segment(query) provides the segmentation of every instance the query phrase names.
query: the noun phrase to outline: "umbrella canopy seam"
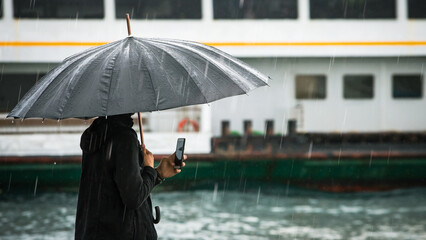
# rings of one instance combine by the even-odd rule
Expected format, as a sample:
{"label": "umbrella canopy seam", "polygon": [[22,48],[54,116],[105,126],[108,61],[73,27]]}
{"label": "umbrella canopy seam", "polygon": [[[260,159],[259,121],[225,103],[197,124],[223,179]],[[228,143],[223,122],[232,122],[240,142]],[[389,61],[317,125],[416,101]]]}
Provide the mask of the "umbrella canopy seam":
{"label": "umbrella canopy seam", "polygon": [[[154,90],[154,94],[156,97],[156,101],[155,105],[156,111],[159,111],[158,105],[158,101],[160,92],[160,90],[158,90],[158,86],[155,85],[151,75],[151,72],[149,71],[147,71],[152,88]],[[148,70],[149,68],[148,64],[143,63],[145,62],[143,61],[140,62],[145,64],[144,65],[145,65]],[[149,51],[149,48],[148,48],[144,46],[147,51]]]}
{"label": "umbrella canopy seam", "polygon": [[[182,66],[182,70],[183,68],[189,77],[190,77],[197,87],[199,91],[205,100],[206,104],[208,101],[206,97],[203,92],[202,92],[200,87],[198,83],[191,75],[188,70],[183,65],[179,65]],[[151,43],[146,43],[162,51],[172,58],[176,63],[179,63],[179,61],[177,61],[177,59],[168,52],[163,49],[160,48]],[[156,60],[161,64],[161,63],[157,58]],[[170,82],[168,83],[172,86],[170,83]],[[166,74],[168,74],[167,71]]]}
{"label": "umbrella canopy seam", "polygon": [[[152,39],[152,41],[160,42],[161,43],[166,44],[175,43],[177,47],[182,47],[186,49],[193,50],[193,49],[200,50],[197,48],[201,48],[203,51],[207,51],[213,54],[216,54],[233,63],[239,67],[243,69],[255,77],[261,79],[267,77],[261,82],[265,84],[266,85],[268,85],[267,81],[271,78],[270,77],[265,75],[254,69],[250,67],[245,63],[237,58],[235,58],[225,52],[221,51],[214,51],[215,49],[213,47],[195,42],[187,41],[170,41],[166,42],[158,39]],[[206,56],[206,54],[205,53],[201,53],[201,51],[197,51],[197,54],[201,54],[206,57],[205,58],[209,60],[212,60],[210,56]],[[233,69],[228,66],[226,66],[227,70],[232,71],[234,74],[235,72]],[[253,87],[249,87],[249,88],[248,92],[257,87],[255,86]],[[215,63],[214,61],[208,61],[210,62]],[[194,52],[196,51],[191,51]]]}
{"label": "umbrella canopy seam", "polygon": [[[70,90],[71,91],[67,91],[68,95],[65,95],[64,99],[65,98],[63,106],[59,108],[60,114],[60,118],[58,119],[63,119],[63,112],[66,107],[71,102],[66,100],[70,99],[72,90],[74,89],[76,85],[83,75],[84,71],[79,70],[78,73],[82,72],[82,74],[75,76],[75,75],[71,77],[72,78],[67,81],[69,81],[68,86]],[[82,60],[88,64],[83,64],[83,70],[89,68],[89,67],[91,63],[91,59]],[[109,50],[108,46],[107,48],[102,49],[101,51],[96,53],[95,56],[100,55]],[[77,83],[71,86],[72,82],[73,82]],[[78,80],[77,80],[74,79],[78,77]],[[86,116],[82,116],[80,117],[84,117]],[[76,60],[77,61],[80,59]]]}
{"label": "umbrella canopy seam", "polygon": [[[223,67],[218,65],[213,61],[212,57],[208,56],[207,55],[202,53],[199,51],[194,51],[194,49],[193,47],[177,43],[173,43],[177,45],[170,44],[172,43],[167,43],[159,41],[165,45],[172,46],[177,49],[179,49],[179,47],[192,51],[192,52],[197,54],[200,57],[213,65],[222,72],[226,77],[226,71],[229,71],[233,73],[237,76],[238,76],[238,73],[228,67],[225,69],[221,68]],[[224,97],[228,97],[228,96],[222,93],[218,88],[214,82],[209,79],[208,80],[218,89],[220,93],[221,92]],[[248,89],[243,89],[244,93],[246,93],[250,91],[251,90],[250,86]],[[242,82],[239,78],[237,82],[242,83]],[[197,71],[198,69],[201,73],[201,70],[197,68]],[[238,86],[237,84],[234,85]],[[188,42],[191,43],[193,42]]]}
{"label": "umbrella canopy seam", "polygon": [[[214,82],[209,77],[205,76],[205,80],[206,79],[215,87],[217,91],[221,93],[222,97],[222,98],[229,97],[220,90]],[[206,101],[206,103],[210,101],[205,97],[205,95],[201,89],[200,87],[200,83],[194,79],[191,75],[191,78],[198,88],[199,90],[202,94]],[[173,48],[179,50],[175,45],[169,44],[162,42],[157,42],[162,44]],[[198,72],[202,73],[202,70],[197,67],[196,65],[192,64],[193,68],[197,70]],[[220,70],[226,77],[226,74],[222,69],[215,65],[218,70]],[[182,65],[183,67],[188,73],[190,76],[188,69],[185,68],[183,64]],[[170,54],[169,54],[173,59],[177,59],[175,57]],[[199,57],[203,59],[205,59],[200,55],[198,54]],[[177,60],[176,61],[179,63]],[[208,62],[210,61],[205,61]],[[236,86],[238,87],[237,84]],[[190,61],[189,63],[191,63]],[[215,100],[217,100],[216,98]]]}

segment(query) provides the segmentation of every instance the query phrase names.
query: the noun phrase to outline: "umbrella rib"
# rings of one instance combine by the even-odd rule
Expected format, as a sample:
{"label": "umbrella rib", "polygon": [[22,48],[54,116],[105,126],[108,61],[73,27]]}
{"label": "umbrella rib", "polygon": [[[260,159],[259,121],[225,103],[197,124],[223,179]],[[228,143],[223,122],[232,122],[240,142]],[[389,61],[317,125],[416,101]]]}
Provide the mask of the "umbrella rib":
{"label": "umbrella rib", "polygon": [[[156,105],[155,103],[156,111],[159,111],[158,104],[158,97],[159,92],[157,92],[156,87],[155,88],[154,83],[152,79],[151,73],[149,69],[148,64],[145,64],[146,68],[148,69],[147,73],[148,73],[152,88],[154,91],[154,93],[157,98]],[[143,46],[147,51],[151,51],[152,52],[148,47],[144,46],[144,42],[140,41],[139,40],[135,38],[138,41],[142,43],[141,46]],[[157,57],[156,60],[158,61]],[[156,55],[154,54],[153,54],[154,56]],[[143,60],[142,62],[144,63]]]}
{"label": "umbrella rib", "polygon": [[[56,80],[56,77],[63,73],[69,67],[73,64],[80,59],[78,59],[69,63],[69,65],[65,66],[58,72],[54,78],[48,78],[51,80],[42,91],[36,98],[35,100],[31,102],[31,105],[26,112],[24,117],[22,118],[24,119],[31,108],[40,98],[49,87],[51,83],[55,80]],[[56,68],[55,68],[50,71],[43,77],[39,83],[40,85],[44,84],[44,80],[43,79],[48,77],[50,73],[56,70]],[[23,99],[26,98],[26,95],[31,93],[29,91],[23,98]],[[33,94],[29,95],[29,98],[35,95]],[[69,61],[71,60],[67,60],[68,58],[63,61],[64,62]],[[19,102],[22,103],[25,101],[23,100]],[[55,119],[61,119],[59,118],[52,118]],[[19,106],[18,104],[15,108]],[[36,87],[35,85],[34,87]]]}
{"label": "umbrella rib", "polygon": [[[166,42],[154,40],[153,41],[166,45],[170,46],[178,50],[179,50],[179,47],[186,49],[192,52],[192,53],[196,53],[199,57],[205,60],[209,63],[216,67],[224,76],[228,76],[230,75],[225,72],[227,70],[223,69],[219,66],[213,61],[212,62],[211,57],[204,55],[206,54],[201,53],[198,51],[193,51],[194,48],[183,45],[177,42],[172,42],[175,44],[171,44],[171,42]],[[209,77],[206,76],[205,78],[212,83],[214,87],[218,90],[224,98],[229,96],[224,94]],[[242,89],[244,93],[245,93],[249,92],[247,91],[242,88],[237,84],[235,82],[231,81],[231,83],[235,84],[235,86]],[[228,70],[233,72],[233,73],[238,76],[241,74],[236,73],[233,69],[229,69]],[[193,65],[198,71],[202,73],[202,71],[194,65]]]}
{"label": "umbrella rib", "polygon": [[193,42],[194,47],[196,48],[198,47],[203,49],[209,52],[217,54],[231,61],[251,74],[260,79],[264,79],[262,82],[266,85],[268,85],[267,80],[271,79],[270,78],[270,77],[253,68],[246,63],[241,60],[237,58],[235,58],[231,55],[223,51],[213,51],[216,49],[210,46],[201,44],[202,43]]}
{"label": "umbrella rib", "polygon": [[[176,45],[194,52],[198,52],[200,57],[208,59],[217,56],[210,56],[206,53],[216,54],[225,59],[231,62],[251,75],[251,79],[256,81],[258,83],[251,83],[249,86],[248,84],[246,93],[250,91],[259,86],[263,86],[268,85],[267,81],[271,78],[265,75],[237,58],[235,58],[231,55],[218,49],[213,48],[213,47],[196,42],[188,41],[182,41],[172,40],[168,42],[162,41],[161,39],[154,41],[166,44]],[[236,73],[234,69],[228,66],[224,66],[226,69],[226,71],[230,71],[240,76],[240,74]],[[216,64],[214,65],[223,71],[221,67]],[[261,80],[259,83],[258,79]],[[238,81],[242,83],[244,82]]]}
{"label": "umbrella rib", "polygon": [[[192,80],[195,84],[199,90],[201,94],[207,103],[208,101],[205,96],[203,92],[201,91],[200,86],[196,83],[198,82],[194,80],[187,69],[180,64],[178,65],[183,67],[182,68]],[[159,47],[154,45],[154,44],[146,42],[143,43],[149,44],[149,45],[162,51],[172,58],[175,62],[179,63],[174,56],[173,56],[168,52],[163,49],[159,48]],[[157,58],[155,54],[153,54],[153,55],[159,64],[161,65],[161,61]],[[172,85],[169,80],[169,78],[167,78],[167,82],[168,81],[170,86],[172,87]],[[152,52],[152,50],[148,48],[147,49]],[[169,76],[169,75],[166,71],[165,73]],[[152,83],[152,78],[151,81]]]}
{"label": "umbrella rib", "polygon": [[[190,75],[188,70],[182,65],[181,65],[183,68],[188,74],[196,85],[200,92],[203,96],[207,103],[209,102],[202,91],[197,81]],[[212,83],[212,84],[220,94],[224,97],[229,97],[223,93],[209,77],[205,76],[206,79]],[[152,40],[153,41],[158,42],[165,45],[171,46],[175,48],[175,46],[171,44],[165,43],[160,41]],[[164,50],[160,48],[161,50],[162,50],[168,54],[170,56],[177,62],[179,63],[174,56],[173,56]],[[203,71],[193,64],[192,65],[193,67],[198,70],[198,72],[202,73]],[[223,70],[218,67],[213,63],[211,61],[207,61],[217,67],[223,74]],[[157,48],[159,48],[159,47],[156,46],[152,44],[151,45]],[[203,56],[197,55],[201,57]],[[205,59],[204,57],[203,59]],[[191,63],[190,61],[189,63]]]}
{"label": "umbrella rib", "polygon": [[[205,59],[209,62],[210,62],[220,70],[223,72],[227,71],[226,70],[231,72],[235,74],[237,77],[241,75],[231,68],[227,67],[228,68],[224,69],[213,61],[211,61],[211,57],[207,55],[204,53],[197,51],[193,51],[194,48],[195,47],[183,45],[185,44],[176,43],[177,45],[187,49],[193,50],[192,51],[197,53],[201,58]],[[246,93],[249,91],[250,91],[250,86],[248,90],[241,88],[244,84],[241,84],[241,86],[237,84],[235,84],[239,87]],[[243,83],[242,81],[238,80],[238,82]],[[227,75],[226,72],[225,75]],[[228,59],[227,57],[226,59]]]}
{"label": "umbrella rib", "polygon": [[[68,99],[69,100],[70,98],[72,93],[72,89],[77,85],[71,86],[72,82],[73,81],[77,82],[74,84],[78,84],[78,81],[82,76],[82,74],[78,76],[79,78],[79,79],[71,80],[70,81],[68,84],[67,88],[70,87],[71,89],[69,96],[66,97],[61,111],[61,118],[59,119],[62,119],[64,111],[64,110],[69,103]],[[96,59],[96,58],[98,55],[102,55],[105,51],[108,51],[109,47],[105,47],[107,48],[101,49],[101,50],[96,52],[92,55],[90,56],[95,56],[95,57],[91,59],[86,58],[82,60],[84,61],[82,62],[87,61],[87,64],[82,65],[86,68],[88,68],[93,61],[91,60]],[[106,109],[108,109],[108,102],[107,100],[107,105]],[[109,88],[108,95],[109,95],[110,90],[110,86]],[[85,116],[80,116],[83,117]],[[115,64],[115,61],[114,62]],[[109,99],[109,96],[108,97]]]}
{"label": "umbrella rib", "polygon": [[[31,104],[31,106],[27,108],[26,112],[22,118],[25,119],[27,114],[31,109],[32,107],[40,98],[46,91],[49,87],[52,82],[61,74],[77,61],[85,57],[90,54],[95,50],[93,49],[89,50],[91,51],[80,53],[78,53],[63,60],[61,64],[58,66],[49,71],[49,72],[37,83],[41,85],[44,84],[44,79],[48,79],[47,78],[51,80],[46,86],[38,95],[39,96],[34,96],[34,93],[31,94],[31,90],[28,92],[18,104],[15,108],[18,108],[21,103],[24,103]],[[52,73],[57,70],[58,70],[55,77],[49,77],[49,74]],[[33,101],[29,102],[27,102],[31,100],[25,100],[25,99],[28,94],[29,97],[27,99],[34,97]],[[97,49],[101,49],[106,47],[108,46],[103,45],[98,47],[97,48]],[[45,117],[47,118],[56,119],[60,119],[61,118],[51,116],[53,117]],[[69,61],[68,65],[64,66],[63,65],[64,63]],[[39,89],[36,84],[32,89],[34,88]],[[8,116],[15,117],[20,117],[18,116],[13,116],[9,114]],[[61,70],[57,69],[59,68],[63,68]],[[113,45],[111,44],[113,43],[109,44],[107,45]],[[36,117],[38,116],[33,116]]]}

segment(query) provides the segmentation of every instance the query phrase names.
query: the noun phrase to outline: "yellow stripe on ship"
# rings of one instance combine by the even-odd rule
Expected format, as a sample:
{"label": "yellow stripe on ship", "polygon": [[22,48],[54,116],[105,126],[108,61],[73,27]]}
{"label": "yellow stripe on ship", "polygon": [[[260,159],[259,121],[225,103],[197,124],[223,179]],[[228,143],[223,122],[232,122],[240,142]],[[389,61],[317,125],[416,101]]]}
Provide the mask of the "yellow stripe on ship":
{"label": "yellow stripe on ship", "polygon": [[[262,47],[271,46],[413,46],[426,45],[426,41],[398,41],[396,42],[204,42],[204,44],[217,47],[235,47],[258,46]],[[0,42],[0,47],[55,47],[78,46],[97,46],[106,44],[109,42]]]}

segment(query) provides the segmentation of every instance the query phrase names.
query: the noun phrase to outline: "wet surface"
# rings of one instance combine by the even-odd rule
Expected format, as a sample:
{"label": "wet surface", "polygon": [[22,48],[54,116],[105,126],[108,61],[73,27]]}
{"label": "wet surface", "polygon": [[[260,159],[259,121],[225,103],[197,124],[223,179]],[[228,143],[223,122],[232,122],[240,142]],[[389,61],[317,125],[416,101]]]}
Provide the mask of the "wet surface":
{"label": "wet surface", "polygon": [[[288,189],[284,186],[275,186],[255,185],[239,190],[229,191],[221,182],[198,190],[186,191],[157,192],[153,194],[153,204],[161,206],[162,220],[156,227],[161,239],[354,239],[426,239],[426,189],[412,189],[373,193],[343,194],[334,194],[292,189]],[[48,193],[8,194],[3,193],[0,197],[0,239],[73,239],[77,193]]]}

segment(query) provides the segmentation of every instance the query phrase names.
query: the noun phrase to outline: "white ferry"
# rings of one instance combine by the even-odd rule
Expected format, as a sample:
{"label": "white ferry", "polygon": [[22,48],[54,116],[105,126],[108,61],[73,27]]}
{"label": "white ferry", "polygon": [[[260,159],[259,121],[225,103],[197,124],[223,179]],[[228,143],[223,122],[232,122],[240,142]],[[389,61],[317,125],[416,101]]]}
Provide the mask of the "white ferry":
{"label": "white ferry", "polygon": [[288,129],[303,133],[342,134],[350,133],[417,132],[424,133],[426,129],[426,103],[424,78],[426,71],[426,3],[422,0],[356,0],[352,1],[314,0],[184,0],[180,1],[168,0],[55,0],[0,0],[0,156],[21,156],[80,155],[79,137],[89,123],[80,120],[44,121],[37,119],[18,120],[6,119],[6,115],[31,86],[44,74],[68,56],[94,46],[121,39],[127,36],[125,13],[131,13],[132,34],[137,37],[185,39],[204,43],[218,48],[241,59],[272,78],[269,86],[254,91],[247,96],[239,96],[218,101],[209,105],[194,106],[153,113],[143,113],[146,144],[155,153],[169,153],[173,151],[177,137],[187,137],[187,153],[211,153],[211,137],[229,133],[240,135],[249,130],[259,134],[266,134],[267,130],[279,135],[288,135]]}

